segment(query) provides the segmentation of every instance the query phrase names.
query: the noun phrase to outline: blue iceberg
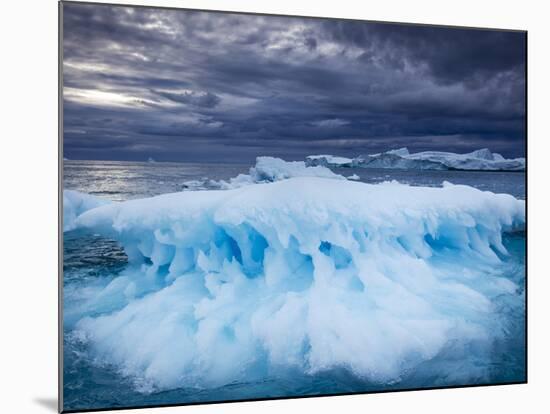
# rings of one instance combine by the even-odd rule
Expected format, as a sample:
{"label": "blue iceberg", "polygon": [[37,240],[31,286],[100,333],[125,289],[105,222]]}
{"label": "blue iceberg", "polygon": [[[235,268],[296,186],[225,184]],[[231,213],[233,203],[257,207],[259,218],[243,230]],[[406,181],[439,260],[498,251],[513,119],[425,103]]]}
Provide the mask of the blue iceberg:
{"label": "blue iceberg", "polygon": [[[513,303],[523,303],[518,283],[503,276],[508,251],[502,237],[525,230],[525,203],[509,195],[484,192],[468,186],[446,184],[441,188],[416,187],[390,182],[375,185],[323,177],[296,177],[277,181],[220,190],[184,192],[103,205],[79,204],[70,228],[118,240],[128,256],[128,267],[97,294],[87,299],[95,306],[81,306],[82,312],[71,327],[75,336],[89,347],[94,362],[114,366],[144,393],[184,386],[204,388],[263,377],[293,369],[309,376],[342,368],[373,384],[391,384],[422,367],[451,347],[468,352],[491,353],[493,344],[509,332],[508,319],[494,310],[499,297],[509,296]],[[463,367],[449,369],[456,378],[473,374],[471,369]]]}

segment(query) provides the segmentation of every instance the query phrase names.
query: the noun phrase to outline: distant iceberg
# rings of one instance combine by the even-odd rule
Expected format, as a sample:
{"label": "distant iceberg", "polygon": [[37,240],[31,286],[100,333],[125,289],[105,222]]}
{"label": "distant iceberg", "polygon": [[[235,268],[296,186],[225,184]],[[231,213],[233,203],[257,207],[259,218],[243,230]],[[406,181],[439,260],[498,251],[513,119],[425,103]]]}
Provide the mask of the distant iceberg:
{"label": "distant iceberg", "polygon": [[347,167],[351,167],[354,159],[344,157],[340,157],[331,155],[311,155],[306,158],[306,166],[322,166],[329,167],[334,166]]}
{"label": "distant iceberg", "polygon": [[315,177],[345,180],[345,177],[334,173],[329,169],[320,165],[314,166],[308,165],[302,161],[286,161],[279,158],[267,156],[261,156],[256,158],[256,163],[254,167],[251,167],[248,174],[241,174],[227,181],[223,180],[218,181],[210,180],[210,187],[214,188],[227,189],[238,188],[246,185],[279,181],[296,177]]}
{"label": "distant iceberg", "polygon": [[361,155],[352,159],[340,157],[334,157],[327,155],[306,157],[306,165],[322,165],[330,167],[349,167],[428,170],[472,170],[495,171],[525,171],[525,158],[506,159],[498,153],[493,153],[486,148],[463,154],[435,151],[428,151],[411,154],[406,147],[375,154]]}
{"label": "distant iceberg", "polygon": [[[112,365],[146,392],[179,388],[190,383],[197,387],[214,387],[296,369],[308,375],[343,368],[372,383],[392,383],[452,347],[457,359],[470,352],[491,354],[496,343],[509,329],[505,315],[494,310],[497,299],[507,296],[506,306],[523,303],[516,283],[502,276],[508,252],[503,243],[504,234],[525,229],[525,202],[508,195],[481,191],[468,186],[446,184],[440,188],[416,187],[390,182],[375,185],[320,177],[277,178],[288,177],[289,170],[281,171],[279,162],[263,158],[247,177],[266,182],[228,190],[182,192],[88,208],[94,201],[67,191],[68,206],[86,210],[74,220],[74,227],[118,240],[128,255],[129,267],[92,300],[94,312],[84,312],[74,326],[78,338],[89,345],[92,360]],[[469,368],[461,365],[452,372],[453,378],[471,375]],[[303,174],[303,163],[291,164]]]}
{"label": "distant iceberg", "polygon": [[404,158],[413,161],[422,161],[434,163],[439,163],[449,169],[462,170],[486,170],[509,171],[520,171],[525,170],[525,158],[506,159],[497,153],[492,153],[489,149],[485,148],[470,153],[462,154],[458,154],[447,152],[429,151],[405,155],[400,155]]}

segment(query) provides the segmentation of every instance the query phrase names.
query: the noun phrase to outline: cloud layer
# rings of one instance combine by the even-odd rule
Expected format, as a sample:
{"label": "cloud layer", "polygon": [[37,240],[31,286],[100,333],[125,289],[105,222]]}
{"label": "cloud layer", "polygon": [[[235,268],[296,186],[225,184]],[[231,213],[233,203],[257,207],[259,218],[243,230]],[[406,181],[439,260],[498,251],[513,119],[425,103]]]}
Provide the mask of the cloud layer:
{"label": "cloud layer", "polygon": [[525,34],[518,32],[431,27],[322,19],[296,18],[65,3],[63,16],[64,126],[64,150],[67,157],[77,159],[116,159],[143,160],[151,156],[159,160],[249,162],[257,155],[273,155],[295,160],[319,152],[350,156],[402,146],[415,150],[446,150],[464,152],[486,146],[508,157],[524,156],[525,120]]}

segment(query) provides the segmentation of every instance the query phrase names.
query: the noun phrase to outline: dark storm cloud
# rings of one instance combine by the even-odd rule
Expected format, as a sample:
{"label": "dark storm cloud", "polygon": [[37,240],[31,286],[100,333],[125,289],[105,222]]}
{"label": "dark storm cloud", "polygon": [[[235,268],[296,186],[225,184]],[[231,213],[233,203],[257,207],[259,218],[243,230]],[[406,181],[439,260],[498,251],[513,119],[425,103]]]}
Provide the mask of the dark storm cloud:
{"label": "dark storm cloud", "polygon": [[509,157],[524,155],[525,60],[524,33],[442,28],[345,21],[259,16],[75,4],[64,5],[64,149],[68,158],[129,159],[147,159],[150,155],[159,160],[251,161],[255,156],[265,154],[297,159],[314,152],[333,153],[348,156],[406,146],[414,151],[431,149],[464,152],[486,146]]}
{"label": "dark storm cloud", "polygon": [[441,28],[426,26],[385,24],[379,23],[367,25],[356,22],[331,21],[324,21],[328,36],[339,42],[361,48],[365,51],[363,59],[383,59],[386,64],[402,69],[408,64],[425,65],[437,81],[448,83],[486,79],[497,73],[522,70],[525,59],[524,36],[515,32],[498,31],[474,29]]}
{"label": "dark storm cloud", "polygon": [[208,108],[212,108],[216,106],[220,103],[221,99],[216,95],[209,92],[203,93],[186,92],[184,93],[175,93],[156,91],[152,90],[152,92],[157,94],[170,100],[174,102],[182,103],[200,107]]}

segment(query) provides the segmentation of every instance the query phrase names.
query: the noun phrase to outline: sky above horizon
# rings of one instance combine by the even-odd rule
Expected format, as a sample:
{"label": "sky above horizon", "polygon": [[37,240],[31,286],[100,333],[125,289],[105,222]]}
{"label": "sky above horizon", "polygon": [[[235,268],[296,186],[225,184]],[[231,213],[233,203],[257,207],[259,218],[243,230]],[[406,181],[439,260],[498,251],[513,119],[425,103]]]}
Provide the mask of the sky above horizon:
{"label": "sky above horizon", "polygon": [[325,19],[317,19],[66,3],[63,7],[63,40],[64,156],[70,159],[137,160],[216,162],[252,162],[259,154],[299,160],[311,154],[359,155],[406,147],[411,151],[438,150],[462,153],[486,147],[509,158],[525,156],[525,34],[521,32],[464,29]]}

